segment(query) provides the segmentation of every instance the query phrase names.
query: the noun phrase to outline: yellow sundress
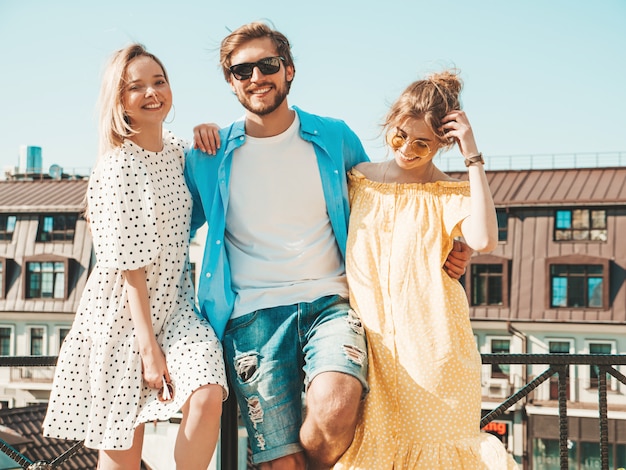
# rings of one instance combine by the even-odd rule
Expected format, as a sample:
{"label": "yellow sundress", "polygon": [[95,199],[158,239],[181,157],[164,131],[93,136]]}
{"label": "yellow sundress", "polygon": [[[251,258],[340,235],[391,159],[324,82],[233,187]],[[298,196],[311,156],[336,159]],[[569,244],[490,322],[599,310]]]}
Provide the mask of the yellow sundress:
{"label": "yellow sundress", "polygon": [[469,182],[444,181],[424,184],[373,183],[355,169],[348,174],[351,208],[346,264],[351,305],[361,317],[368,340],[370,392],[366,398],[353,443],[334,468],[378,470],[397,469],[516,469],[516,464],[497,437],[480,431],[481,407],[480,373],[481,363],[469,319],[467,297],[461,284],[448,276],[442,268],[455,236],[460,236],[459,223],[470,213]]}

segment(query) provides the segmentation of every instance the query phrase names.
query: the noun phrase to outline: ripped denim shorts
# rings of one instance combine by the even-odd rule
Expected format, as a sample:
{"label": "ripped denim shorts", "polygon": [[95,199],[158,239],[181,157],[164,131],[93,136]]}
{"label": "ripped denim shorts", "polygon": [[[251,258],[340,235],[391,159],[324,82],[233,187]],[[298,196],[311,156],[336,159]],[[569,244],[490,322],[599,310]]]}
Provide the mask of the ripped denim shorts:
{"label": "ripped denim shorts", "polygon": [[346,299],[339,296],[327,296],[308,303],[262,309],[229,321],[223,340],[226,363],[241,413],[246,426],[255,464],[272,460],[302,451],[299,441],[299,433],[302,422],[303,392],[316,375],[329,371],[346,373],[358,379],[363,384],[364,394],[367,390],[367,349],[365,335],[360,321]]}

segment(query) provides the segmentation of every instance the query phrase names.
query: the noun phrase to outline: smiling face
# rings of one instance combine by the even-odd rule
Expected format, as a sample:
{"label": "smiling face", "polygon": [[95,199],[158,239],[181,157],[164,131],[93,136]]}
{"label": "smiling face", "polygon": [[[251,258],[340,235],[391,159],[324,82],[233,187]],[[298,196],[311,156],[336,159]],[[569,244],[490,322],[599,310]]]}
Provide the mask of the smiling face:
{"label": "smiling face", "polygon": [[[409,118],[401,122],[397,127],[397,133],[404,138],[401,146],[394,149],[394,157],[397,164],[400,168],[407,169],[413,169],[430,163],[439,149],[440,145],[439,140],[423,119]],[[429,152],[423,156],[418,156],[414,150],[420,142],[425,143],[429,148]]]}
{"label": "smiling face", "polygon": [[129,63],[126,70],[122,100],[125,112],[133,128],[137,130],[151,126],[161,126],[172,106],[172,93],[162,68],[156,61],[147,56],[138,56]]}
{"label": "smiling face", "polygon": [[[286,100],[289,90],[288,83],[294,78],[294,70],[292,66],[287,66],[281,61],[280,69],[276,74],[264,75],[258,67],[254,67],[250,79],[237,80],[231,73],[229,80],[232,89],[240,102],[250,113],[261,116],[268,115],[283,105],[287,106]],[[274,57],[279,55],[271,39],[265,37],[248,41],[234,51],[231,56],[231,63],[235,65],[245,63],[253,63],[265,58]]]}

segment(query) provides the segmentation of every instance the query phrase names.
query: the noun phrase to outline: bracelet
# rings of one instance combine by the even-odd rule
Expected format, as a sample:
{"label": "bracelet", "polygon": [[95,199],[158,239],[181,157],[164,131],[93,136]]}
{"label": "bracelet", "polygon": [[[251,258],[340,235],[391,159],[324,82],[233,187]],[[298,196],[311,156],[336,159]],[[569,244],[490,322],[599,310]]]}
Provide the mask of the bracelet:
{"label": "bracelet", "polygon": [[482,153],[479,153],[476,155],[465,159],[465,166],[468,167],[477,163],[485,164],[485,162],[483,158]]}

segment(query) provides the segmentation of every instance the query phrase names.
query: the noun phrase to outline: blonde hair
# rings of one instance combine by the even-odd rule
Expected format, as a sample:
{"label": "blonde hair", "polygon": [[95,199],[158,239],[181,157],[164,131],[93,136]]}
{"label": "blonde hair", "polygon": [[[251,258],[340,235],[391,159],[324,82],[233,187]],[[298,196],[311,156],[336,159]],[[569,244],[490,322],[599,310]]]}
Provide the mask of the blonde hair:
{"label": "blonde hair", "polygon": [[108,62],[104,72],[98,101],[99,115],[99,155],[102,155],[121,145],[125,139],[137,133],[132,127],[124,109],[122,97],[126,83],[126,73],[129,63],[137,57],[146,56],[154,60],[162,68],[165,79],[169,84],[167,73],[161,61],[155,56],[147,51],[143,44],[135,43],[129,45],[124,48],[113,53]]}
{"label": "blonde hair", "polygon": [[422,119],[439,140],[438,145],[442,148],[450,148],[455,142],[444,136],[440,129],[443,117],[453,110],[461,109],[459,96],[463,85],[457,70],[451,69],[429,75],[424,79],[413,82],[405,89],[397,100],[392,104],[382,125],[385,134],[391,129],[399,126],[407,119]]}

